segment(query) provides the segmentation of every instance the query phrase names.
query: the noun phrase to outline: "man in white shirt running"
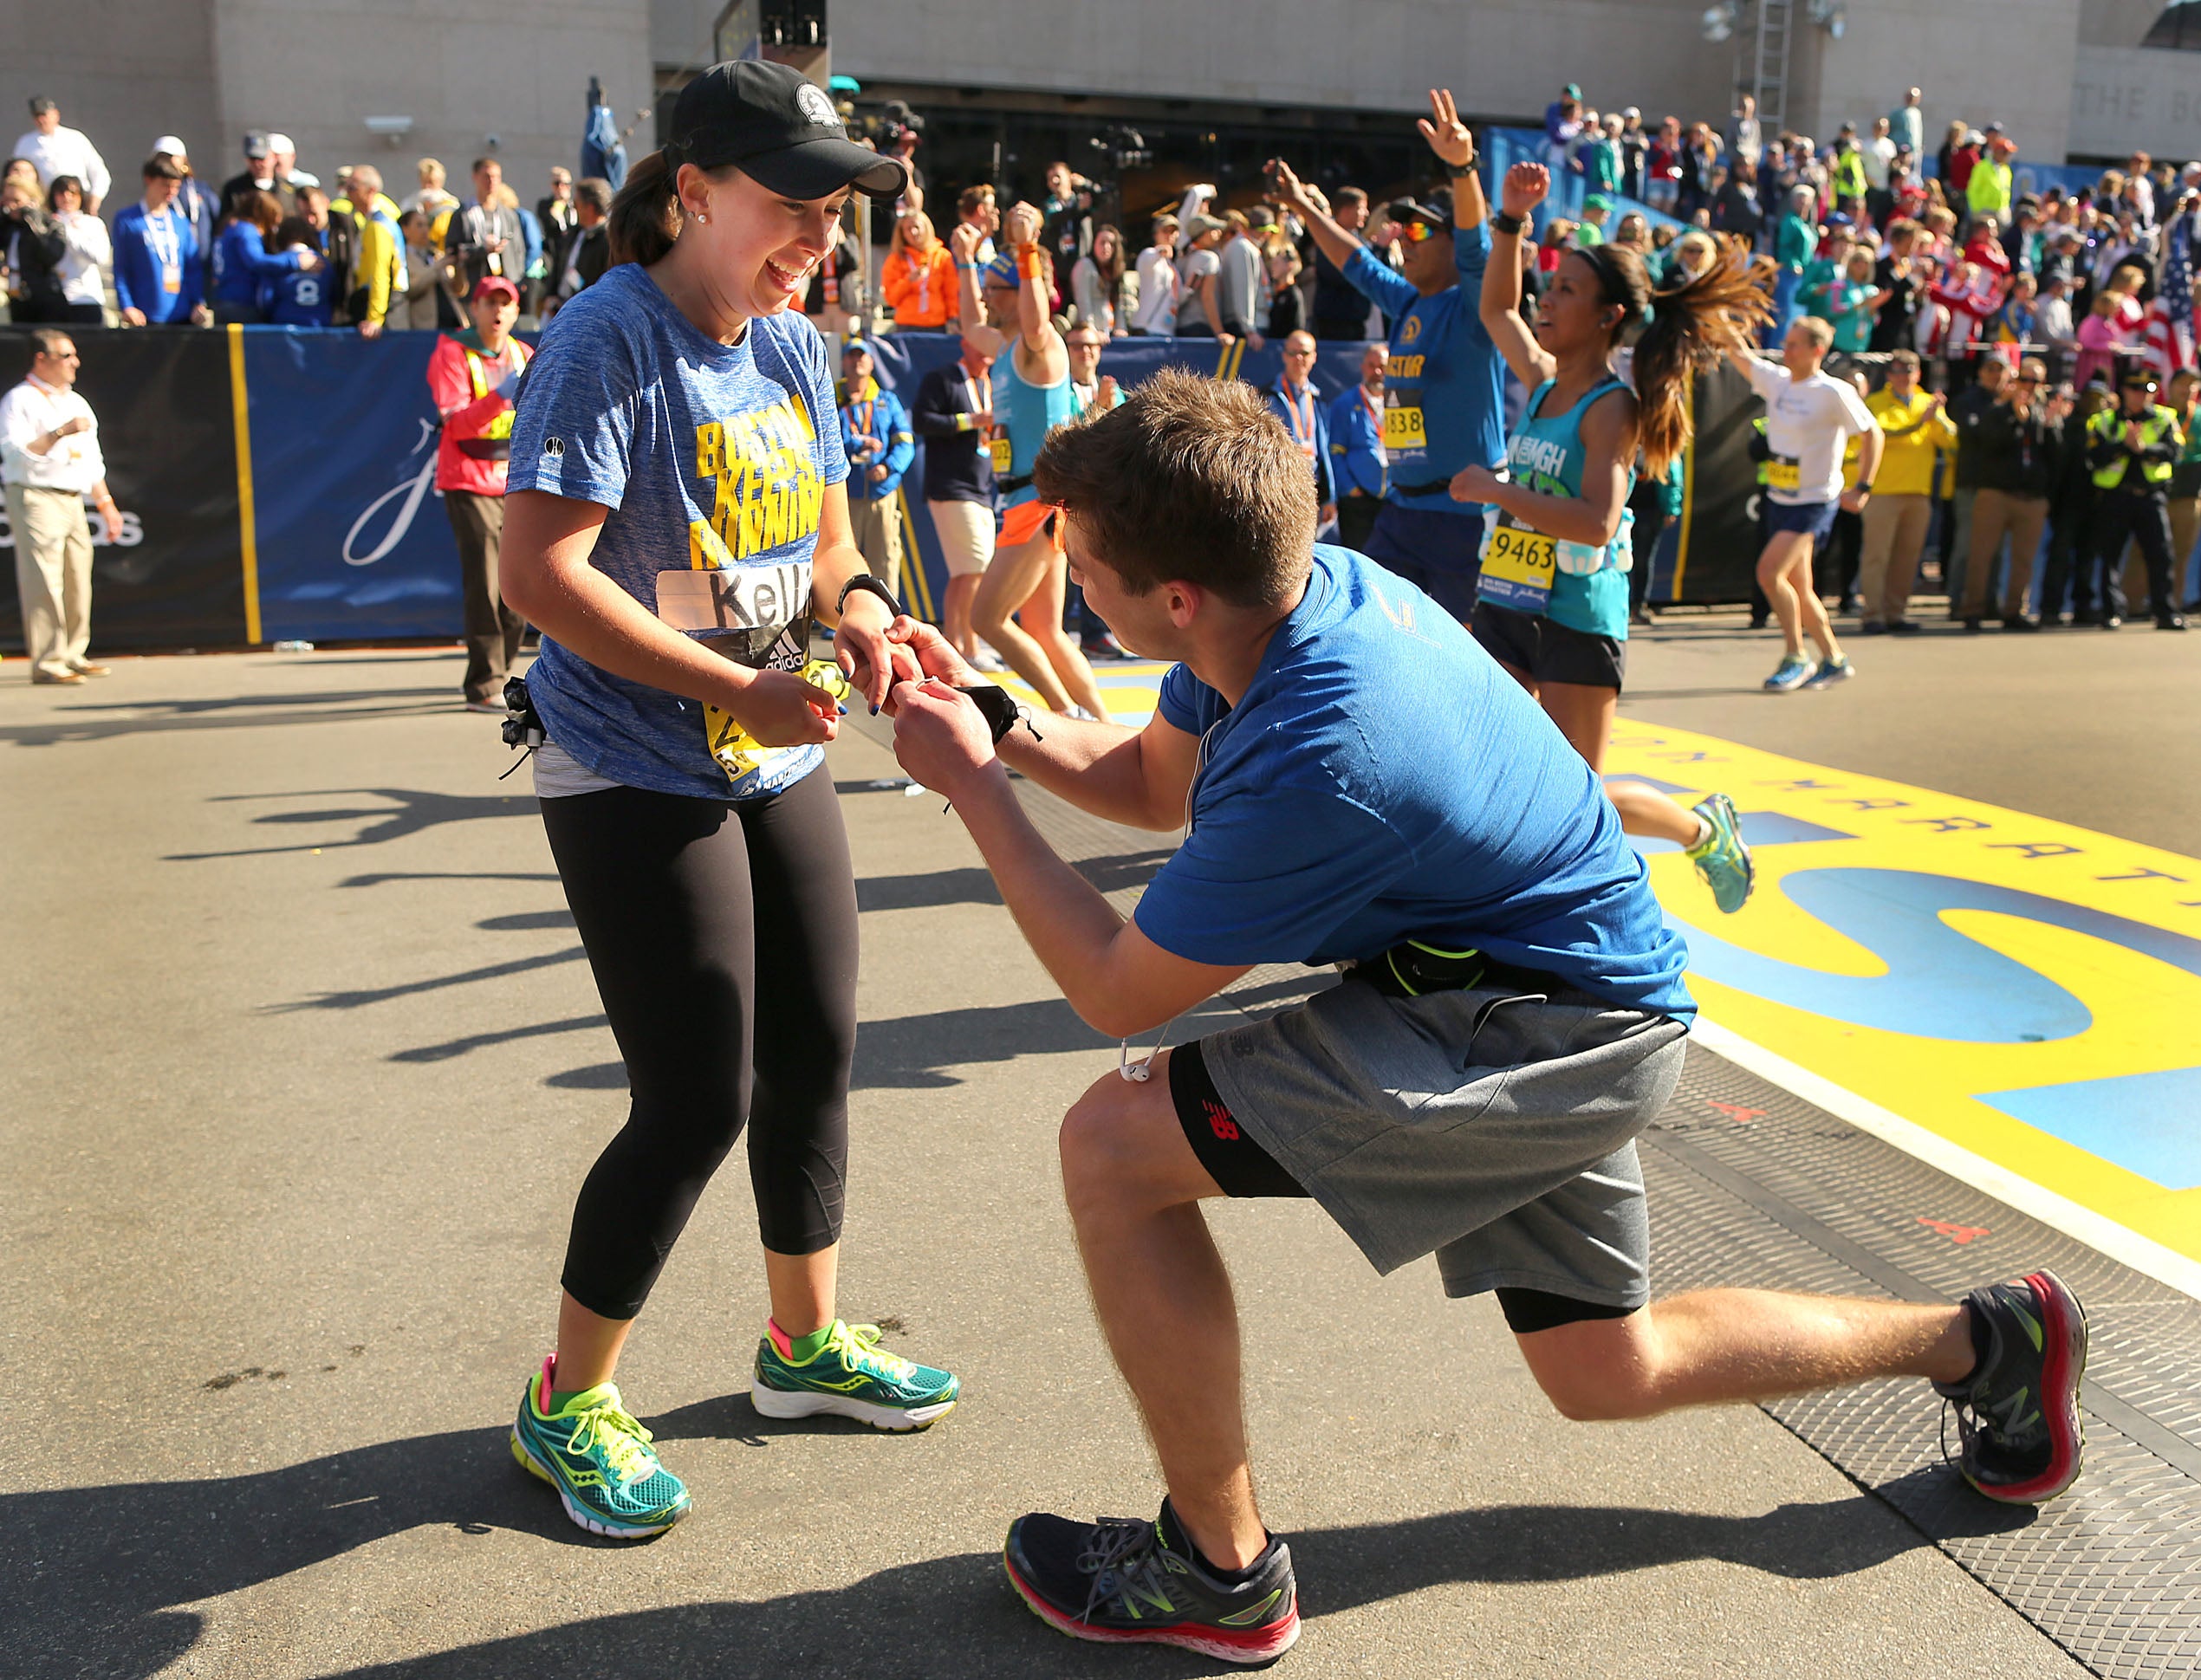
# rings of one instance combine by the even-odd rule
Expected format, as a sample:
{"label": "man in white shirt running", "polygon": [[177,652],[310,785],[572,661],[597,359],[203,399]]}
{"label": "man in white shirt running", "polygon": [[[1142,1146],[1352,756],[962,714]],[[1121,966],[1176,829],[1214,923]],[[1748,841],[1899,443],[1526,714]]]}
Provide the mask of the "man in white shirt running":
{"label": "man in white shirt running", "polygon": [[55,101],[42,96],[29,101],[34,128],[17,138],[13,154],[30,161],[36,171],[42,192],[58,175],[74,175],[82,185],[86,199],[81,209],[95,217],[112,185],[110,172],[90,139],[82,132],[62,126]]}
{"label": "man in white shirt running", "polygon": [[[1880,464],[1885,439],[1853,386],[1827,375],[1821,367],[1834,337],[1831,325],[1817,316],[1805,316],[1790,326],[1778,363],[1756,354],[1731,353],[1730,359],[1766,404],[1768,541],[1757,563],[1756,579],[1779,620],[1785,643],[1783,659],[1763,687],[1776,691],[1829,686],[1854,676],[1812,581],[1814,547],[1828,535],[1838,511],[1862,512]],[[1856,488],[1842,488],[1844,444],[1852,433],[1861,438]],[[1821,656],[1815,668],[1802,650],[1807,631]]]}
{"label": "man in white shirt running", "polygon": [[109,671],[87,658],[92,544],[83,503],[88,495],[112,534],[120,517],[107,486],[95,416],[74,388],[80,360],[74,341],[62,331],[41,328],[29,334],[34,355],[28,377],[0,399],[0,469],[11,527],[24,636],[34,684],[77,684]]}

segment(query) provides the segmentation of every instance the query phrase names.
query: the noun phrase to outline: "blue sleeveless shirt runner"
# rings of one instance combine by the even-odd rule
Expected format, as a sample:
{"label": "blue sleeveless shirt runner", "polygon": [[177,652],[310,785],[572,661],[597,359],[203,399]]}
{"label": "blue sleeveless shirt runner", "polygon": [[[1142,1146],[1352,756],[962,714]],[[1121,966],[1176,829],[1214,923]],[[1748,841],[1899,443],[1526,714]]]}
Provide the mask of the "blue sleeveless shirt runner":
{"label": "blue sleeveless shirt runner", "polygon": [[[1016,369],[1013,343],[1003,361],[1008,371],[1000,390],[1006,401],[1001,416],[1003,437],[997,440],[994,465],[997,478],[1029,480],[1038,454],[1054,428],[1076,419],[1080,409],[1068,375],[1053,386],[1039,386],[1029,382]],[[1003,497],[1004,510],[1035,500],[1036,489],[1029,481]],[[1005,443],[1005,456],[999,449]]]}

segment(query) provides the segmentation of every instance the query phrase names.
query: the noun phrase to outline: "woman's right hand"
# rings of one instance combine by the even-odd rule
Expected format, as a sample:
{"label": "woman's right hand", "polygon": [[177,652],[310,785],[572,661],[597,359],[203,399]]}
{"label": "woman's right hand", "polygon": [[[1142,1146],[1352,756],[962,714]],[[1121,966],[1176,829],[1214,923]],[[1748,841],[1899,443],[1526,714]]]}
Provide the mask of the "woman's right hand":
{"label": "woman's right hand", "polygon": [[753,738],[766,747],[786,747],[830,742],[836,736],[841,704],[833,694],[791,671],[764,671],[753,673],[733,694],[717,703]]}
{"label": "woman's right hand", "polygon": [[1549,188],[1549,172],[1546,166],[1537,163],[1523,161],[1512,164],[1502,182],[1501,205],[1503,214],[1524,219],[1546,197]]}

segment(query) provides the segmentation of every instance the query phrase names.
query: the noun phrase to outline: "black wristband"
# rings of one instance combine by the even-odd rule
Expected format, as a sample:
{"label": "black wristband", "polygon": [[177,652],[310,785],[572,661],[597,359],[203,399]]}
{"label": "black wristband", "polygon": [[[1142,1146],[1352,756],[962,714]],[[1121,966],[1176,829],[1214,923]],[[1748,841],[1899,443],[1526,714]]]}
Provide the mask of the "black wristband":
{"label": "black wristband", "polygon": [[843,584],[835,604],[836,619],[844,613],[846,602],[851,593],[860,590],[874,594],[888,604],[895,616],[901,616],[903,610],[901,605],[886,586],[867,572],[860,572],[852,576]]}
{"label": "black wristband", "polygon": [[1490,225],[1499,232],[1516,237],[1522,234],[1526,225],[1525,219],[1500,211],[1492,214],[1490,218]]}
{"label": "black wristband", "polygon": [[1031,724],[1028,710],[1020,704],[1008,691],[995,684],[983,684],[961,687],[960,691],[969,696],[988,722],[996,746],[1022,721],[1037,740],[1042,738]]}
{"label": "black wristband", "polygon": [[1445,169],[1449,177],[1457,179],[1475,172],[1477,160],[1471,156],[1469,160],[1464,164],[1459,165],[1445,164]]}

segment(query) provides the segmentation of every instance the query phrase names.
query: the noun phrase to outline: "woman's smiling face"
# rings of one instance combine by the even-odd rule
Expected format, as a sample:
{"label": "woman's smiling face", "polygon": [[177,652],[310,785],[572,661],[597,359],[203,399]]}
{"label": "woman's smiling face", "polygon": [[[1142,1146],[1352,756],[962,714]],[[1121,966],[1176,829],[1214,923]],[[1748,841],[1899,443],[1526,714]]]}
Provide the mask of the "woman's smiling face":
{"label": "woman's smiling face", "polygon": [[747,174],[732,169],[717,178],[683,168],[682,202],[690,226],[683,229],[682,241],[692,238],[704,247],[707,269],[724,287],[729,301],[746,314],[764,315],[780,313],[802,297],[813,271],[838,242],[841,219],[853,190],[845,187],[821,199],[802,200],[778,195]]}

